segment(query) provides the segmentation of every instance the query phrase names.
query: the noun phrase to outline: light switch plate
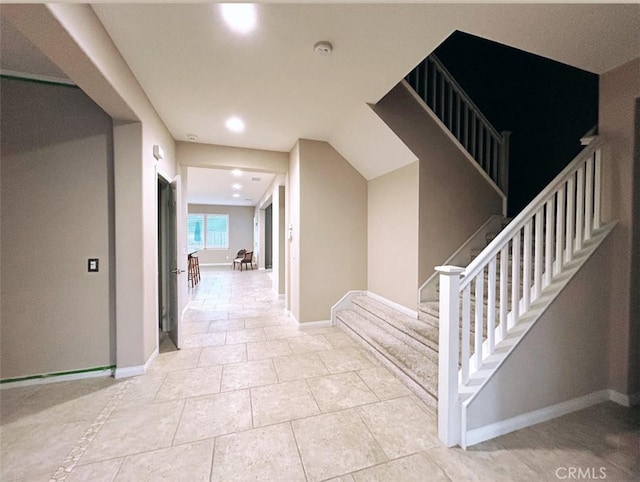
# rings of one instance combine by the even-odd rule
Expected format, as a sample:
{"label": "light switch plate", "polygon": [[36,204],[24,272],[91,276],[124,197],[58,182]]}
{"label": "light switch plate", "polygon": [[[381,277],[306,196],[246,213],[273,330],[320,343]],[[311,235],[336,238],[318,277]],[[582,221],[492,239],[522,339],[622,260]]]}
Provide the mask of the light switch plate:
{"label": "light switch plate", "polygon": [[88,260],[88,272],[98,272],[99,270],[99,259],[95,258],[91,258],[89,259]]}

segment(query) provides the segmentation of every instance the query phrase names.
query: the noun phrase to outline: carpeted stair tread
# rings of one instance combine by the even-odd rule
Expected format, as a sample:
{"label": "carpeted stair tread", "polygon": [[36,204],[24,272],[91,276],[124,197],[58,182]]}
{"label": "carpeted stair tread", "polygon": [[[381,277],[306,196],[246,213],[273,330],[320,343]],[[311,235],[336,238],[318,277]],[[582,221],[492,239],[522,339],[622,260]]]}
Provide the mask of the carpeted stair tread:
{"label": "carpeted stair tread", "polygon": [[376,301],[369,297],[362,296],[353,299],[354,309],[371,322],[376,324],[389,332],[401,340],[413,346],[414,348],[432,358],[437,360],[438,340],[438,329],[420,320],[415,319],[405,315]]}
{"label": "carpeted stair tread", "polygon": [[415,382],[434,397],[437,395],[438,365],[423,354],[398,339],[377,325],[370,322],[359,313],[353,310],[342,310],[337,313],[337,319],[357,334],[400,369]]}
{"label": "carpeted stair tread", "polygon": [[[428,301],[426,302],[422,302],[419,306],[419,319],[429,325],[436,329],[439,329],[439,302],[435,301]],[[472,339],[474,338],[475,330],[475,324],[473,318],[471,319],[470,330],[472,335]],[[483,324],[483,338],[487,338],[487,331],[488,329],[486,321]],[[496,308],[496,324],[498,324],[499,316],[499,310]],[[473,303],[471,303],[472,314],[474,313],[475,307]],[[486,316],[486,304],[485,306],[485,318]],[[461,323],[460,325],[460,331],[461,329]]]}

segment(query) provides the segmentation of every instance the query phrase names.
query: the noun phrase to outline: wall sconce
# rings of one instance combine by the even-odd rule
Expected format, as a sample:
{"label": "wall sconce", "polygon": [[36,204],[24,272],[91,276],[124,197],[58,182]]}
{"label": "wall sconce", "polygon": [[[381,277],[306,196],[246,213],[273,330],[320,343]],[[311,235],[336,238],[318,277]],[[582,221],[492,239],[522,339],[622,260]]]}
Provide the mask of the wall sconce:
{"label": "wall sconce", "polygon": [[158,145],[153,145],[153,154],[154,158],[158,161],[162,159],[163,159],[164,155],[162,148]]}

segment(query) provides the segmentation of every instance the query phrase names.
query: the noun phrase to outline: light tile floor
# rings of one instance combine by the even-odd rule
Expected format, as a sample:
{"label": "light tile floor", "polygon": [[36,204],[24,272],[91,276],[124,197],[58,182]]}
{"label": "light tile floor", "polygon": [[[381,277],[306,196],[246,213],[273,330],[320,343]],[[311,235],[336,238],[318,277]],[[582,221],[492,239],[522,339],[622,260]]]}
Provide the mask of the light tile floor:
{"label": "light tile floor", "polygon": [[299,329],[285,313],[283,301],[271,293],[271,281],[265,272],[204,269],[202,283],[191,292],[188,320],[184,326],[185,348],[160,354],[147,375],[125,380],[95,379],[1,390],[1,481],[42,481],[55,480],[82,481],[293,481],[527,481],[603,479],[614,481],[640,480],[640,443],[638,411],[606,403],[481,444],[467,451],[444,448],[437,439],[435,415],[397,380],[338,329],[331,327]]}

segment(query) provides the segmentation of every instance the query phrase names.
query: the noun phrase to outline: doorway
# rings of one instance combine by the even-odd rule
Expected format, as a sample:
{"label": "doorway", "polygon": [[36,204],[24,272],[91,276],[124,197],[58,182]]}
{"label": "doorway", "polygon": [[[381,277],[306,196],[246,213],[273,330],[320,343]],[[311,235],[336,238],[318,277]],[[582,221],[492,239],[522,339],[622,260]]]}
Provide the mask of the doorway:
{"label": "doorway", "polygon": [[271,269],[273,264],[273,210],[273,206],[271,203],[265,210],[265,269]]}
{"label": "doorway", "polygon": [[160,353],[176,350],[178,345],[176,337],[178,302],[177,298],[176,275],[171,271],[177,266],[176,259],[176,202],[171,184],[160,176],[158,176],[157,187],[158,265],[158,330],[159,336],[158,345]]}

